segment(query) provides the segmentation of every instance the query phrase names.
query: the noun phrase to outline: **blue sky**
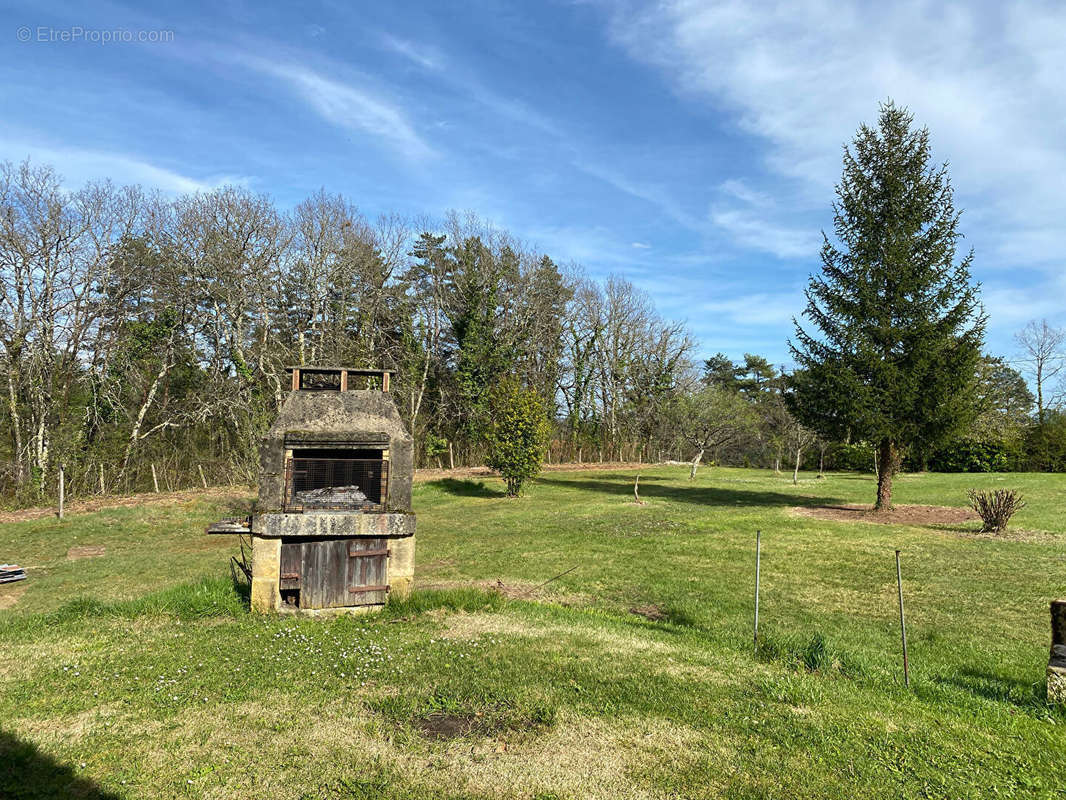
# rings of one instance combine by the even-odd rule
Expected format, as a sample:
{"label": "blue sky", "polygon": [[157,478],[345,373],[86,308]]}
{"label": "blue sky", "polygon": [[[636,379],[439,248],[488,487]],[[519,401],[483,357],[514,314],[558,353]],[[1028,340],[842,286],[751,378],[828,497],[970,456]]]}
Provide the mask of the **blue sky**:
{"label": "blue sky", "polygon": [[[0,35],[0,159],[32,159],[54,164],[72,187],[102,176],[177,193],[238,182],[289,207],[320,187],[346,195],[369,217],[385,211],[437,218],[449,209],[471,210],[565,262],[579,262],[594,278],[619,273],[651,293],[663,314],[689,322],[704,354],[758,352],[785,363],[792,316],[802,311],[805,279],[818,268],[819,230],[827,228],[842,146],[888,96],[908,107],[931,129],[935,158],[949,161],[966,240],[976,250],[975,277],[983,283],[991,352],[1012,356],[1012,333],[1033,317],[1065,323],[1066,97],[1060,86],[1066,60],[1066,4],[1058,2],[752,2],[339,2],[272,8],[266,3],[216,1],[204,4],[6,3]],[[165,42],[88,42],[114,30],[172,32]]]}

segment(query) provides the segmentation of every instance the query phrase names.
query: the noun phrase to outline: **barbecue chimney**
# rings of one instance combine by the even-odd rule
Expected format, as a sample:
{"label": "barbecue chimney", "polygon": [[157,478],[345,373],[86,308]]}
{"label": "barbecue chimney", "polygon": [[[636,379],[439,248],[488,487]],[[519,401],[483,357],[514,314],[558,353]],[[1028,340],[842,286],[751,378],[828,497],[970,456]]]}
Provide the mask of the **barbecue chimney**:
{"label": "barbecue chimney", "polygon": [[291,367],[288,371],[292,389],[261,445],[259,498],[248,529],[252,539],[251,602],[254,611],[306,612],[367,610],[383,606],[389,596],[407,596],[413,580],[415,517],[411,509],[413,443],[389,393],[389,371],[328,367]]}

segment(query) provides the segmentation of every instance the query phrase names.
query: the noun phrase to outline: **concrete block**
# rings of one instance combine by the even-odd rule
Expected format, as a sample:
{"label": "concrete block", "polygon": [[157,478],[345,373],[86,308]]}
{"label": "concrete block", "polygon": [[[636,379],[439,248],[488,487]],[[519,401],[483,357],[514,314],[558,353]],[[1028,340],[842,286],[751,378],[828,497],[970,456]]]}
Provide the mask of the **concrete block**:
{"label": "concrete block", "polygon": [[1052,636],[1050,655],[1047,671],[1047,696],[1049,703],[1066,704],[1066,600],[1053,600],[1050,605]]}
{"label": "concrete block", "polygon": [[400,577],[395,577],[390,575],[390,597],[399,600],[407,598],[410,594],[413,587],[413,577],[408,576]]}
{"label": "concrete block", "polygon": [[268,539],[253,535],[252,546],[252,572],[253,578],[260,578],[272,580],[277,582],[279,578],[281,553],[281,539]]}
{"label": "concrete block", "polygon": [[1049,703],[1066,705],[1066,666],[1055,666],[1049,665],[1047,669],[1047,698]]}
{"label": "concrete block", "polygon": [[389,546],[391,553],[388,564],[390,584],[394,578],[409,578],[414,575],[415,563],[415,536],[410,536],[389,540]]}
{"label": "concrete block", "polygon": [[279,609],[281,602],[278,580],[263,578],[253,577],[251,584],[251,608],[254,613],[270,613]]}

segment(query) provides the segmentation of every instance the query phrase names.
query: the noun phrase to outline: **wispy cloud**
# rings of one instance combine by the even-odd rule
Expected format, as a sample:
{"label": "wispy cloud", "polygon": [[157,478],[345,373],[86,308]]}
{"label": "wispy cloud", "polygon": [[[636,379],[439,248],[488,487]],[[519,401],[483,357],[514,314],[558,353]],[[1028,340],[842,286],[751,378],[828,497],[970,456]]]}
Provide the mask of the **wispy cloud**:
{"label": "wispy cloud", "polygon": [[384,32],[380,37],[383,48],[401,56],[417,66],[430,71],[437,71],[443,68],[445,64],[445,57],[435,48],[428,45],[397,37]]}
{"label": "wispy cloud", "polygon": [[671,220],[692,231],[701,231],[706,229],[706,225],[697,217],[689,213],[674,199],[669,191],[663,187],[633,180],[615,169],[597,162],[581,159],[575,159],[572,164],[581,171],[607,184],[620,192],[642,200],[657,208]]}
{"label": "wispy cloud", "polygon": [[136,184],[174,194],[209,191],[228,184],[247,184],[251,180],[245,176],[219,175],[196,178],[153,164],[134,155],[86,149],[63,147],[51,147],[19,140],[1,139],[0,152],[7,160],[18,161],[28,157],[33,161],[53,166],[62,177],[67,188],[77,188],[91,181],[97,181],[105,177],[119,184]]}
{"label": "wispy cloud", "polygon": [[715,227],[722,231],[733,241],[744,248],[769,253],[781,259],[814,257],[818,250],[818,235],[809,227],[795,227],[780,221],[783,214],[771,196],[752,188],[739,179],[729,179],[718,186],[718,198],[711,206],[708,217]]}
{"label": "wispy cloud", "polygon": [[350,84],[327,77],[303,65],[289,62],[274,62],[256,57],[245,56],[237,60],[246,66],[281,81],[326,121],[343,128],[374,137],[410,160],[422,160],[435,154],[433,149],[420,136],[402,108],[381,97],[368,87]]}
{"label": "wispy cloud", "polygon": [[800,291],[776,293],[759,292],[739,295],[735,294],[725,299],[702,303],[701,308],[720,326],[773,326],[782,327],[789,326],[793,317],[798,317],[803,308],[803,296]]}
{"label": "wispy cloud", "polygon": [[[840,147],[852,137],[858,122],[875,118],[877,101],[890,97],[907,106],[932,130],[935,157],[949,160],[962,205],[972,210],[964,220],[1003,240],[1027,229],[1059,231],[1055,237],[1027,236],[1001,253],[1029,264],[1061,257],[1066,241],[1061,222],[1066,206],[1060,183],[1066,171],[1066,94],[1060,91],[1061,65],[1066,62],[1066,5],[1048,0],[1019,3],[934,4],[917,0],[894,4],[817,0],[757,5],[736,0],[665,0],[652,6],[622,1],[608,5],[610,35],[636,59],[658,66],[683,96],[710,102],[731,114],[738,128],[755,135],[766,145],[764,166],[784,181],[794,207],[826,207],[840,169]],[[984,249],[998,255],[1001,250],[993,245]]]}

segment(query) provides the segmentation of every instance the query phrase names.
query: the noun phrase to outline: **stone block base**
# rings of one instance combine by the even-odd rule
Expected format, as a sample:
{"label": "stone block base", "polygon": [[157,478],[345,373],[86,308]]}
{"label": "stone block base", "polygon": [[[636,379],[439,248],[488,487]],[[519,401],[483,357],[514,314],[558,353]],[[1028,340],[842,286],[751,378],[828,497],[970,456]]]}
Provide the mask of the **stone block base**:
{"label": "stone block base", "polygon": [[[251,611],[258,613],[283,612],[316,615],[318,611],[329,611],[324,616],[341,613],[363,613],[380,609],[381,604],[323,609],[297,608],[282,602],[281,591],[281,558],[283,539],[252,534],[252,547]],[[403,599],[409,596],[413,585],[415,538],[412,534],[395,538],[385,537],[389,550],[385,578],[390,588],[388,596]],[[413,521],[413,515],[391,515],[396,518]]]}
{"label": "stone block base", "polygon": [[265,578],[253,577],[251,583],[251,594],[250,603],[252,611],[259,613],[266,613],[277,611],[281,605],[281,601],[278,581]]}
{"label": "stone block base", "polygon": [[390,577],[390,598],[394,598],[398,600],[403,600],[410,596],[413,585],[413,577]]}
{"label": "stone block base", "polygon": [[1066,705],[1066,665],[1060,666],[1049,665],[1047,669],[1047,698],[1049,703]]}

